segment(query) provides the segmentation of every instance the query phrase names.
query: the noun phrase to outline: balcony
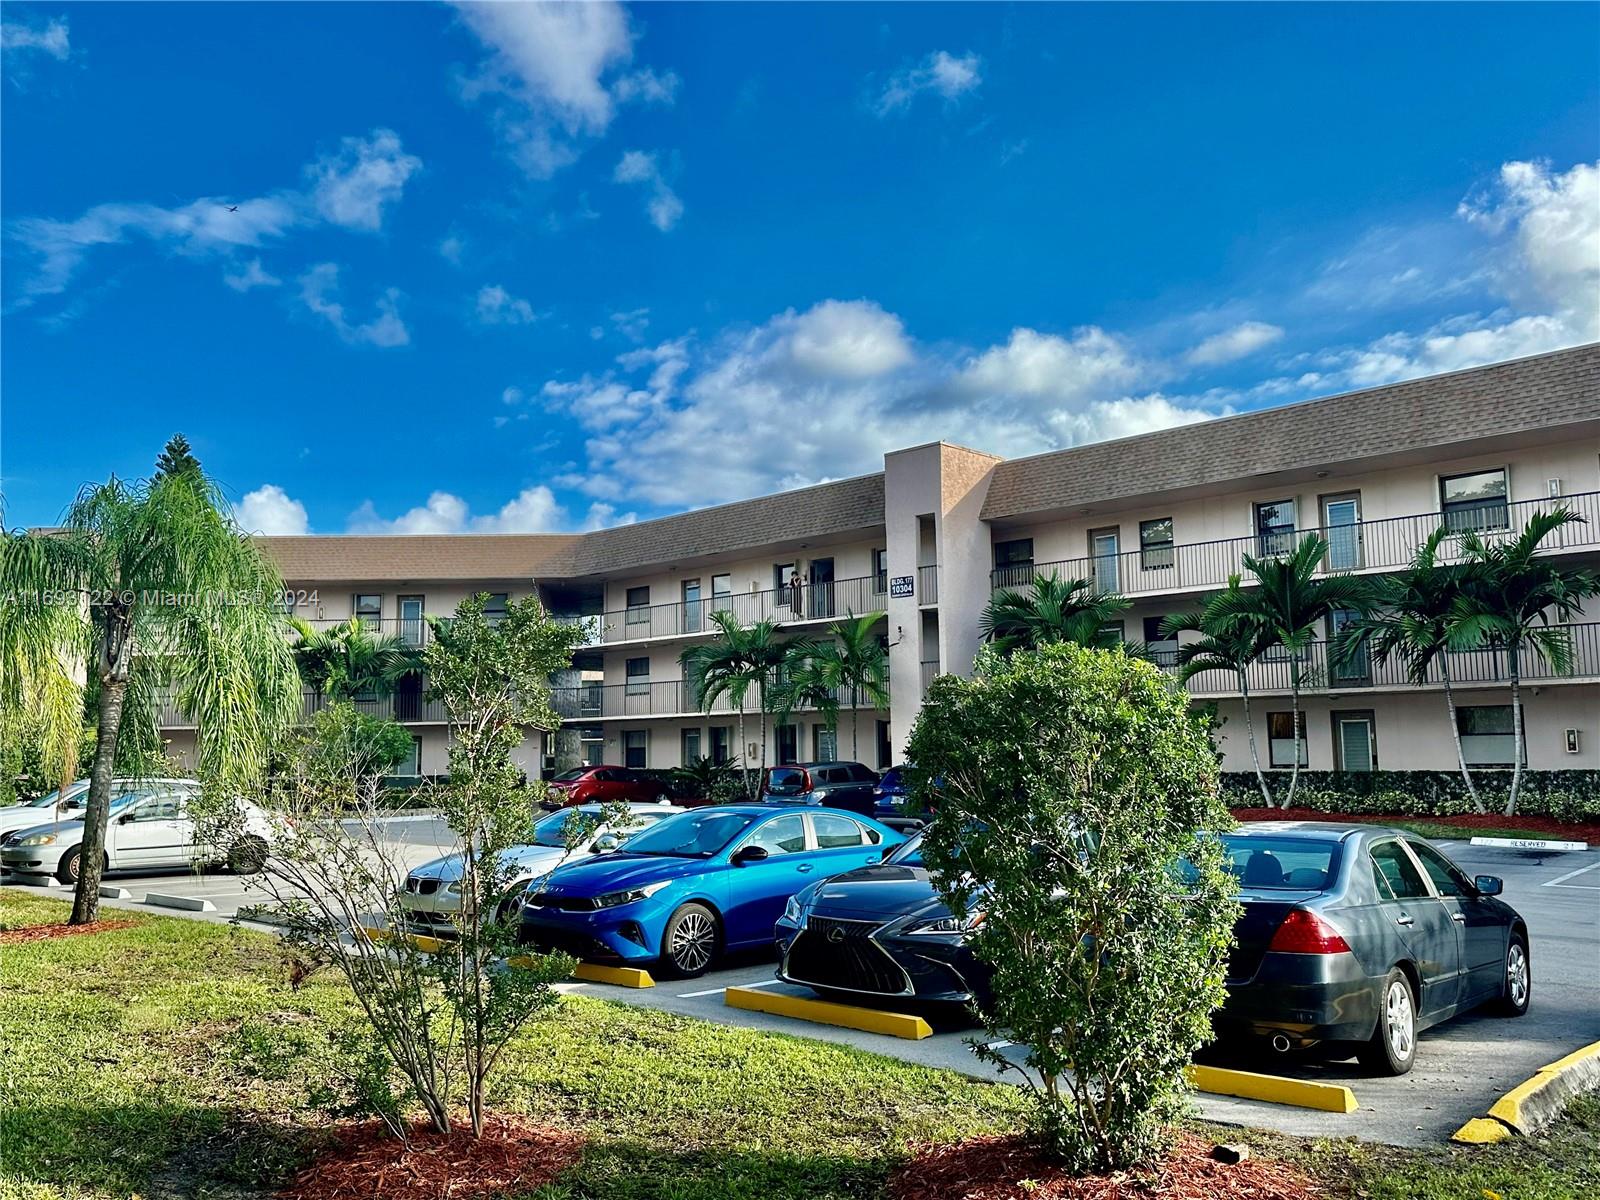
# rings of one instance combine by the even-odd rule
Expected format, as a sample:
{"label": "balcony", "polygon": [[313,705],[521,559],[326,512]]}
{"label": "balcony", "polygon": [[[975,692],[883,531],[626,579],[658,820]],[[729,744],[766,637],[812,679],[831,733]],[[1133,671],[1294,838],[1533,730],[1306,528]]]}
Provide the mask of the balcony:
{"label": "balcony", "polygon": [[[402,644],[410,648],[420,649],[430,641],[431,631],[425,618],[374,617],[360,616],[362,631],[374,635],[387,635],[397,637]],[[321,631],[347,624],[352,619],[349,615],[342,617],[320,618],[302,618],[312,629]]]}
{"label": "balcony", "polygon": [[815,583],[799,579],[790,587],[758,592],[724,594],[686,602],[635,606],[588,616],[563,616],[558,619],[584,629],[586,647],[714,633],[713,611],[729,611],[742,625],[769,619],[785,625],[834,619],[880,611],[886,607],[887,575],[880,574]]}
{"label": "balcony", "polygon": [[[443,724],[448,720],[443,706],[438,700],[431,700],[418,693],[409,692],[386,697],[351,701],[357,710],[380,719],[390,719],[403,723]],[[174,697],[170,692],[159,692],[157,699],[158,725],[163,729],[194,729],[197,722],[179,710]],[[307,721],[317,712],[333,704],[332,698],[308,690],[303,692],[301,720]]]}
{"label": "balcony", "polygon": [[938,567],[935,563],[918,567],[918,591],[917,600],[920,605],[933,605],[938,603],[938,586],[939,578]]}
{"label": "balcony", "polygon": [[[1118,592],[1129,597],[1224,586],[1232,574],[1241,572],[1243,555],[1258,557],[1290,553],[1303,539],[1319,534],[1329,542],[1324,571],[1382,570],[1402,567],[1445,519],[1437,512],[1309,529],[1285,531],[1101,555],[1003,567],[990,573],[994,589],[1026,587],[1036,575],[1089,580],[1098,593]],[[1515,536],[1531,516],[1565,506],[1586,522],[1559,530],[1545,541],[1546,551],[1600,549],[1600,491],[1489,506],[1471,515],[1472,521],[1456,520],[1456,533],[1472,528],[1488,541]],[[1445,553],[1453,553],[1457,543],[1449,542]]]}
{"label": "balcony", "polygon": [[[707,710],[682,680],[617,684],[594,684],[552,688],[552,699],[556,713],[569,721],[621,718],[678,716],[692,718],[707,715]],[[722,696],[710,705],[710,715],[737,715],[738,707]],[[746,717],[758,716],[760,710],[758,689],[752,689],[745,699]],[[875,707],[864,697],[854,704],[847,693],[838,694],[839,707],[867,709]],[[801,704],[796,711],[810,711],[811,706]]]}
{"label": "balcony", "polygon": [[[1301,689],[1304,694],[1346,693],[1373,690],[1413,690],[1418,686],[1412,683],[1402,662],[1392,657],[1382,665],[1369,662],[1331,663],[1328,642],[1317,640],[1300,653]],[[1525,683],[1574,682],[1600,680],[1600,622],[1564,626],[1570,633],[1573,660],[1571,671],[1559,672],[1542,656],[1530,648],[1522,652],[1521,677]],[[1449,671],[1453,688],[1508,684],[1505,651],[1498,648],[1449,653]],[[1284,650],[1255,661],[1246,671],[1252,695],[1281,695],[1290,692],[1293,663]],[[1189,680],[1188,691],[1197,699],[1238,697],[1238,679],[1232,672],[1216,670],[1200,674]],[[1177,670],[1177,652],[1163,649],[1154,655],[1158,667],[1175,674]],[[1422,687],[1442,689],[1443,673],[1436,662]]]}

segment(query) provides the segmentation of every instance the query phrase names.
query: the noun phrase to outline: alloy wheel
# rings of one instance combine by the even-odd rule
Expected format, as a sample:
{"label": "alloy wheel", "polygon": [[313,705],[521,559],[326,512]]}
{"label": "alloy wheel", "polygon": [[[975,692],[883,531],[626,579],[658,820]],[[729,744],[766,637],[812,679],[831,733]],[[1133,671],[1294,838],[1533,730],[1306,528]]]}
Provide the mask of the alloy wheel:
{"label": "alloy wheel", "polygon": [[1519,942],[1513,941],[1508,952],[1507,961],[1507,992],[1513,1004],[1519,1008],[1526,1004],[1529,992],[1529,975],[1527,955],[1525,949]]}
{"label": "alloy wheel", "polygon": [[1401,1062],[1409,1060],[1414,1048],[1414,1018],[1411,992],[1406,983],[1400,980],[1393,980],[1386,995],[1385,1008],[1386,1031],[1394,1057]]}
{"label": "alloy wheel", "polygon": [[712,921],[703,913],[692,911],[682,916],[672,934],[669,952],[675,966],[685,972],[698,972],[710,963],[715,941],[715,931]]}

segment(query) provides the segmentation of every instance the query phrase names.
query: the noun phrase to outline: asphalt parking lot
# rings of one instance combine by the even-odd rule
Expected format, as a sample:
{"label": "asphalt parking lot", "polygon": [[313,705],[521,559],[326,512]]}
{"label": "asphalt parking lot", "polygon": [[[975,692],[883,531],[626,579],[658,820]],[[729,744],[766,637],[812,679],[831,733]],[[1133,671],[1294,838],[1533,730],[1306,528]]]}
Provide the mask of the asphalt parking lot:
{"label": "asphalt parking lot", "polygon": [[[1404,1145],[1437,1143],[1543,1065],[1600,1038],[1600,851],[1547,853],[1443,842],[1438,844],[1469,873],[1499,874],[1506,882],[1504,898],[1521,912],[1530,926],[1534,989],[1531,1011],[1518,1021],[1471,1013],[1421,1035],[1417,1064],[1409,1075],[1397,1079],[1368,1077],[1354,1060],[1332,1062],[1313,1056],[1249,1057],[1214,1049],[1205,1059],[1216,1065],[1344,1084],[1354,1091],[1360,1108],[1349,1114],[1336,1114],[1209,1095],[1197,1095],[1197,1108],[1207,1118],[1306,1135],[1352,1136]],[[808,991],[776,982],[771,959],[750,955],[694,981],[661,980],[645,990],[579,981],[565,986],[570,992],[719,1021],[849,1044],[909,1061],[990,1076],[996,1069],[974,1057],[968,1043],[982,1035],[948,1014],[924,1013],[935,1030],[931,1038],[908,1040],[727,1007],[724,989],[736,986],[810,998]],[[216,911],[170,914],[228,921],[240,907],[263,899],[245,880],[226,874],[197,877],[181,871],[155,875],[111,874],[105,883],[130,891],[132,898],[107,904],[145,909],[144,894],[158,892],[209,900]],[[410,867],[443,852],[449,835],[435,820],[405,817],[385,826],[400,858]],[[8,877],[3,886],[41,887],[68,895],[58,884],[21,884]],[[1020,1060],[1023,1050],[998,1042],[996,1048]]]}

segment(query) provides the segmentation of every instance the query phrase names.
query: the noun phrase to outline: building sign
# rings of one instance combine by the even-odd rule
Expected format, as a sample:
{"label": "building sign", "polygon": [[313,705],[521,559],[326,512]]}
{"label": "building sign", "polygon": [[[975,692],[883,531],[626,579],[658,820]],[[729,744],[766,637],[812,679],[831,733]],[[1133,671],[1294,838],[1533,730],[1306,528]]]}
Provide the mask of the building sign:
{"label": "building sign", "polygon": [[895,598],[911,598],[914,594],[914,576],[903,576],[890,578],[890,597]]}

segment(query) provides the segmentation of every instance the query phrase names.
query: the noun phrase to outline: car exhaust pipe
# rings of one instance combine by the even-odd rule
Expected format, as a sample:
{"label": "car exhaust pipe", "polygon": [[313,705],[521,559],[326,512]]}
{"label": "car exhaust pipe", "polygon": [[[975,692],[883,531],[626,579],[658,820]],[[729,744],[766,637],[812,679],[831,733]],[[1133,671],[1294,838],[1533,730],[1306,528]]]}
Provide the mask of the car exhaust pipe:
{"label": "car exhaust pipe", "polygon": [[1270,1045],[1273,1051],[1280,1054],[1287,1053],[1291,1048],[1291,1042],[1285,1034],[1281,1033],[1276,1033],[1270,1037]]}

